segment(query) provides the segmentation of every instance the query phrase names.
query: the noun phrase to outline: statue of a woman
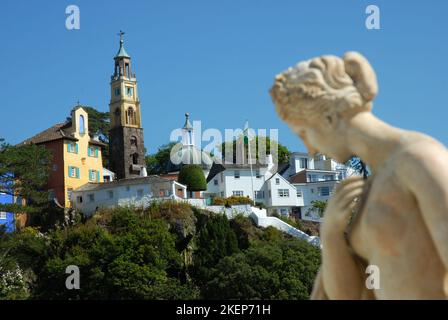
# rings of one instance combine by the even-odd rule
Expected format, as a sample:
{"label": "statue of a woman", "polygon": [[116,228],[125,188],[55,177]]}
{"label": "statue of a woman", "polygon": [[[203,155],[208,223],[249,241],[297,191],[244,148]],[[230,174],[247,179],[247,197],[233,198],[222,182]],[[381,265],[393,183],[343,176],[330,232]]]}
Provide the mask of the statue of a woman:
{"label": "statue of a woman", "polygon": [[[378,90],[375,72],[363,56],[355,52],[347,52],[344,57],[324,56],[302,62],[277,76],[271,94],[279,115],[304,142],[311,154],[321,152],[343,164],[353,156],[359,156],[368,166],[373,174],[366,180],[359,178],[349,178],[339,184],[327,205],[321,230],[322,252],[322,265],[315,281],[312,298],[351,299],[442,299],[448,298],[448,152],[444,145],[429,136],[419,133],[396,128],[380,120],[371,113],[372,101]],[[368,285],[372,279],[376,279],[373,287]]]}

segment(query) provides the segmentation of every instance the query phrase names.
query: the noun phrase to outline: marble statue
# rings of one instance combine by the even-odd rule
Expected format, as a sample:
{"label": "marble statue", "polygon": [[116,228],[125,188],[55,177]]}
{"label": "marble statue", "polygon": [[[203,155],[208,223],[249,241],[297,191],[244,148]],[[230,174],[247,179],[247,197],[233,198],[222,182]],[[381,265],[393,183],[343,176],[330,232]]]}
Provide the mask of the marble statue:
{"label": "marble statue", "polygon": [[[375,72],[365,57],[356,52],[348,52],[342,58],[329,55],[304,61],[276,76],[274,84],[270,92],[278,114],[303,141],[311,154],[321,152],[343,164],[353,156],[359,156],[368,166],[372,174],[365,180],[361,177],[349,178],[338,184],[327,206],[321,227],[322,263],[314,284],[311,299],[446,299],[448,295],[448,151],[445,146],[431,137],[421,133],[399,129],[384,122],[372,114],[372,102],[378,91]],[[374,265],[376,284],[371,283],[372,272],[367,271]]]}

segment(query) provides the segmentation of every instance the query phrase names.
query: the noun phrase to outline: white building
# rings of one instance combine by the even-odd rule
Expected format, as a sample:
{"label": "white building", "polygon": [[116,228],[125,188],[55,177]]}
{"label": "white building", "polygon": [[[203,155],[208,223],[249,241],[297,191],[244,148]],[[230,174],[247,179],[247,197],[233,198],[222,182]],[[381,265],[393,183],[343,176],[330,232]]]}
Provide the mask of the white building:
{"label": "white building", "polygon": [[103,183],[88,183],[73,191],[74,207],[80,211],[87,215],[91,215],[97,210],[101,208],[113,208],[123,206],[128,206],[145,207],[153,201],[170,200],[182,200],[186,198],[186,186],[174,181],[170,180],[154,175],[146,177],[127,179]]}
{"label": "white building", "polygon": [[348,167],[338,163],[332,159],[328,158],[323,155],[318,155],[313,157],[305,153],[296,152],[291,154],[289,164],[281,170],[282,175],[296,188],[296,192],[298,199],[298,208],[293,209],[293,213],[297,215],[302,219],[307,220],[320,221],[322,218],[312,205],[312,201],[328,201],[333,192],[335,185],[340,181],[346,178],[348,174]]}
{"label": "white building", "polygon": [[204,194],[205,198],[211,199],[215,197],[226,198],[232,196],[239,196],[248,197],[256,202],[265,205],[269,214],[276,213],[287,216],[291,214],[293,207],[298,207],[298,201],[295,187],[278,173],[273,173],[269,170],[273,168],[272,157],[268,156],[268,164],[256,164],[252,165],[252,179],[251,176],[251,169],[249,164],[220,164],[214,163],[207,178],[207,190]]}

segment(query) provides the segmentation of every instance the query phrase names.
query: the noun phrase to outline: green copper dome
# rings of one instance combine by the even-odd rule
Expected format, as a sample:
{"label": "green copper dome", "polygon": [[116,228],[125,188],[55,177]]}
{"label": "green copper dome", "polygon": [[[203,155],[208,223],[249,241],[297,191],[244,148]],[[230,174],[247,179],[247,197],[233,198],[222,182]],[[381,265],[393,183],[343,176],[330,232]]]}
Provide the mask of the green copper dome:
{"label": "green copper dome", "polygon": [[122,40],[120,40],[120,47],[118,52],[115,57],[116,58],[124,57],[126,58],[130,58],[130,57],[127,53],[124,47],[124,41]]}

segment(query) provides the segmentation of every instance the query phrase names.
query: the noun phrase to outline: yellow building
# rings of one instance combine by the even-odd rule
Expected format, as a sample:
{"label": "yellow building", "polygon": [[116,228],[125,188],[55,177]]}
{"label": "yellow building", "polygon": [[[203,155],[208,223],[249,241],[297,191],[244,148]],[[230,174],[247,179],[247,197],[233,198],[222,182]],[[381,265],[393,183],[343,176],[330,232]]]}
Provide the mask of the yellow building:
{"label": "yellow building", "polygon": [[102,148],[105,144],[91,137],[88,130],[88,113],[80,106],[76,106],[71,113],[71,121],[61,124],[57,124],[22,143],[26,144],[31,143],[44,146],[48,149],[52,151],[53,156],[49,181],[47,185],[47,189],[55,200],[62,206],[68,208],[72,207],[72,191],[90,182],[103,182]]}

